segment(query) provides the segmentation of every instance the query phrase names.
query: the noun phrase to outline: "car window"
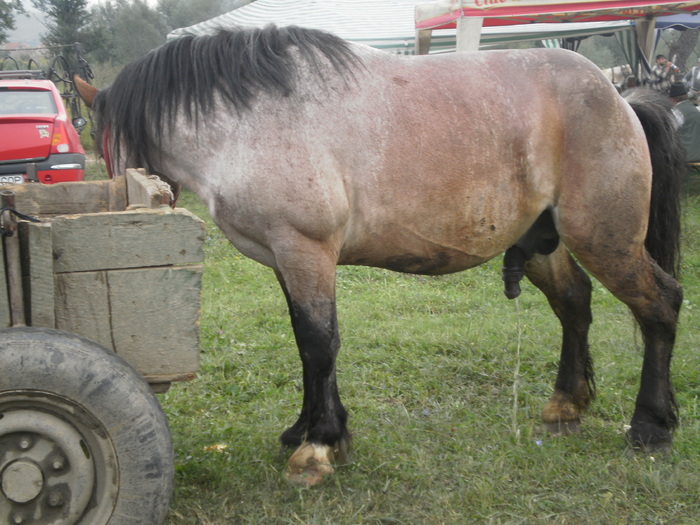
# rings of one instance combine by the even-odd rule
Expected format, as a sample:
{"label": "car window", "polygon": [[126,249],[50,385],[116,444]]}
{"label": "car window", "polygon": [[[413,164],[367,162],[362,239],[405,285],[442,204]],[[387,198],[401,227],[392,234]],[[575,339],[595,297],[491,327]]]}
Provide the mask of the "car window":
{"label": "car window", "polygon": [[0,90],[0,114],[56,114],[57,111],[51,91],[35,90]]}

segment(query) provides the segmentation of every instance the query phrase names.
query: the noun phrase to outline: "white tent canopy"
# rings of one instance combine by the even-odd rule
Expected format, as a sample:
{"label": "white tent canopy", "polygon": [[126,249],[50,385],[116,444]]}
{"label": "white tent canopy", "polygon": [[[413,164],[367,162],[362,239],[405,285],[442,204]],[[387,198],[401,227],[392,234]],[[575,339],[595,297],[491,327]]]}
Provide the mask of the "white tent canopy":
{"label": "white tent canopy", "polygon": [[[345,39],[399,54],[414,54],[416,41],[415,18],[416,0],[257,0],[220,16],[192,26],[174,30],[168,36],[168,40],[187,34],[200,35],[214,32],[217,28],[238,26],[247,27],[263,27],[272,23],[280,26],[295,25],[329,31]],[[483,28],[481,39],[482,47],[507,42],[545,40],[550,42],[565,38],[578,38],[591,35],[630,32],[633,25],[628,21],[518,25],[506,27]],[[431,42],[431,52],[452,51],[456,46],[456,32],[453,28],[434,33]]]}
{"label": "white tent canopy", "polygon": [[[280,26],[294,25],[325,30],[333,33],[347,40],[364,43],[371,46],[395,52],[413,52],[415,36],[415,25],[414,14],[415,0],[326,0],[322,1],[308,0],[257,0],[225,14],[195,25],[174,30],[168,35],[168,39],[174,38],[187,34],[201,35],[213,32],[218,28],[243,27],[263,27],[271,23]],[[454,47],[455,32],[447,30],[435,40],[436,47],[440,47],[441,40],[451,40]]]}

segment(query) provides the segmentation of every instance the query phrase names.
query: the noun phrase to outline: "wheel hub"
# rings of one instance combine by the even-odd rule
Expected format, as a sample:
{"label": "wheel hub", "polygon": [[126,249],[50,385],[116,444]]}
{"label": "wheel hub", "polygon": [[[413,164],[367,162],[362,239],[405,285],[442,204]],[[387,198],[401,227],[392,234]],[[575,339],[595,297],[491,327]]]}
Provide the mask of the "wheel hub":
{"label": "wheel hub", "polygon": [[6,498],[15,503],[26,503],[32,500],[41,493],[43,486],[43,474],[40,468],[34,462],[25,460],[19,460],[12,463],[5,468],[2,474],[2,491]]}
{"label": "wheel hub", "polygon": [[107,474],[114,475],[113,469],[117,459],[104,452],[110,448],[101,443],[98,435],[91,435],[85,420],[79,412],[79,407],[54,396],[37,396],[29,394],[17,396],[0,411],[0,522],[28,524],[49,523],[56,525],[69,525],[84,523],[87,515],[94,512],[95,500],[100,490],[98,486],[96,468],[103,474],[105,462],[114,466],[106,468]]}

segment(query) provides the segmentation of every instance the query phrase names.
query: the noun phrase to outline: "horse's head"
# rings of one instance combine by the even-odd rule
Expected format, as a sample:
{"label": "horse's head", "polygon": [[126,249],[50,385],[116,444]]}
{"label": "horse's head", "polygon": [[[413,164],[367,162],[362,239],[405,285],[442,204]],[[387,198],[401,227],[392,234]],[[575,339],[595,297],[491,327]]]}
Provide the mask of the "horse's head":
{"label": "horse's head", "polygon": [[99,110],[99,105],[96,101],[99,94],[99,90],[86,82],[76,74],[73,78],[74,84],[79,95],[89,109],[95,114],[96,122],[92,130],[93,137],[96,151],[105,161],[106,167],[110,178],[112,178],[114,173],[114,165],[112,164],[111,149],[109,142],[109,131],[105,129],[104,122],[104,117]]}
{"label": "horse's head", "polygon": [[[108,101],[109,89],[101,91],[81,79],[78,75],[74,75],[74,84],[79,95],[89,109],[93,111],[95,118],[95,125],[92,131],[96,152],[104,159],[107,171],[110,178],[117,174],[123,173],[126,168],[148,168],[148,166],[142,166],[135,162],[131,162],[127,149],[112,143],[112,135],[109,123]],[[156,173],[171,186],[174,198],[172,204],[174,205],[181,189],[180,185],[172,181],[161,173]]]}

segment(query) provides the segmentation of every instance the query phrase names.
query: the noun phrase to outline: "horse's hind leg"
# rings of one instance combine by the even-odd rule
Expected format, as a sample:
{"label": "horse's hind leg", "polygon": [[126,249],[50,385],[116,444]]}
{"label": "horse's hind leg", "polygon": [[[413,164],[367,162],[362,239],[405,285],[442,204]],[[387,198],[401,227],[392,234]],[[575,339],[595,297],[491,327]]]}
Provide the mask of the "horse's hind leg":
{"label": "horse's hind leg", "polygon": [[676,408],[670,377],[670,366],[679,312],[682,301],[682,290],[678,282],[664,271],[643,251],[642,256],[621,261],[616,265],[606,267],[604,273],[597,273],[599,269],[587,264],[592,273],[620,300],[627,304],[640,326],[644,342],[644,355],[640,385],[630,429],[627,436],[631,446],[648,450],[665,449],[671,444],[673,430],[677,424]]}
{"label": "horse's hind leg", "polygon": [[562,341],[560,362],[554,392],[542,413],[541,417],[546,430],[557,433],[568,433],[578,429],[582,412],[587,408],[595,393],[592,362],[588,350],[588,333],[591,322],[591,281],[583,270],[578,266],[561,243],[554,252],[548,255],[536,255],[525,264],[525,272],[528,279],[544,293],[562,326]]}
{"label": "horse's hind leg", "polygon": [[300,415],[296,423],[281,435],[283,445],[299,447],[289,459],[287,476],[290,480],[307,486],[316,484],[333,471],[332,462],[343,461],[349,440],[349,435],[346,425],[347,413],[340,400],[336,380],[336,358],[340,345],[336,311],[334,287],[335,277],[335,260],[316,245],[301,254],[303,243],[299,243],[294,252],[278,255],[277,259],[280,264],[276,274],[287,299],[293,328],[303,367],[303,403]]}

